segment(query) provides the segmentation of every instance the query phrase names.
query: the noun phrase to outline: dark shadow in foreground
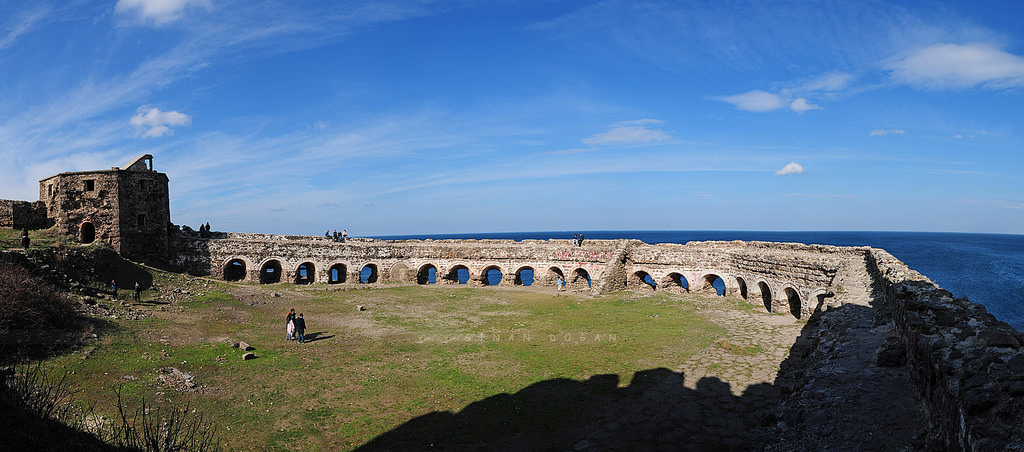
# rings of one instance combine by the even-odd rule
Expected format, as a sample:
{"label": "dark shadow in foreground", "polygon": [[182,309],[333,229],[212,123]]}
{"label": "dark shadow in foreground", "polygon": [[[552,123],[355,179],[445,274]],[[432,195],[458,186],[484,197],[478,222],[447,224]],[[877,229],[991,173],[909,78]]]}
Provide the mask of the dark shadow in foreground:
{"label": "dark shadow in foreground", "polygon": [[329,339],[334,337],[336,335],[327,335],[326,332],[312,332],[314,333],[304,334],[304,342],[311,342]]}
{"label": "dark shadow in foreground", "polygon": [[433,448],[448,450],[751,450],[755,431],[767,411],[776,405],[779,395],[773,385],[761,384],[748,387],[741,396],[733,396],[729,384],[713,377],[701,378],[693,390],[684,386],[684,375],[664,368],[638,371],[629,386],[620,388],[618,375],[596,375],[585,381],[554,379],[535,383],[514,394],[499,394],[471,404],[458,413],[436,412],[417,417],[373,439],[356,450],[421,450]]}

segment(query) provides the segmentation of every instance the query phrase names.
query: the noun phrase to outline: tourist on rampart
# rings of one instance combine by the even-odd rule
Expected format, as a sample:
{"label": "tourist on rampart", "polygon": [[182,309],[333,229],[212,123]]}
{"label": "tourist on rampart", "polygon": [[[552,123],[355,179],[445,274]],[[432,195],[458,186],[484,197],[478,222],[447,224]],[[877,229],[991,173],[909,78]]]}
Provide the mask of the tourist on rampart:
{"label": "tourist on rampart", "polygon": [[118,286],[116,280],[112,280],[111,283],[111,287],[114,301],[118,299]]}
{"label": "tourist on rampart", "polygon": [[303,318],[303,314],[300,312],[293,322],[295,330],[295,334],[298,342],[303,344],[304,340],[304,334],[306,327],[305,322]]}
{"label": "tourist on rampart", "polygon": [[348,233],[347,235],[347,230],[343,229],[343,231],[341,235],[341,242],[343,243],[347,241]]}
{"label": "tourist on rampart", "polygon": [[295,326],[294,324],[294,320],[296,317],[294,309],[290,309],[286,316],[286,340],[292,340],[294,335]]}
{"label": "tourist on rampart", "polygon": [[581,232],[579,235],[578,242],[578,246],[582,247],[584,239],[584,236]]}
{"label": "tourist on rampart", "polygon": [[21,244],[27,254],[30,244],[30,239],[27,227],[23,227],[21,238]]}
{"label": "tourist on rampart", "polygon": [[578,246],[579,240],[579,236],[578,234],[574,234],[572,241],[572,246],[574,247]]}

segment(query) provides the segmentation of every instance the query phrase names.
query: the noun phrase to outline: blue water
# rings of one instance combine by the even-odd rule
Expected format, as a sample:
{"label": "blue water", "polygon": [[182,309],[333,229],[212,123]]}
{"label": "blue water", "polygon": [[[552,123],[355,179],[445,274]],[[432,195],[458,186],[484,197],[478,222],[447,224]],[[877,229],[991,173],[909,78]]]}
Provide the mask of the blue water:
{"label": "blue water", "polygon": [[[689,241],[728,240],[791,242],[844,246],[868,246],[885,249],[913,269],[918,271],[957,297],[967,296],[970,300],[984,305],[987,310],[1019,330],[1024,331],[1024,235],[995,234],[895,232],[822,232],[724,231],[581,231],[587,239],[638,239],[649,244],[662,243],[685,243]],[[551,231],[471,234],[415,235],[380,237],[388,239],[506,239],[516,240],[533,239],[571,239],[575,231]]]}

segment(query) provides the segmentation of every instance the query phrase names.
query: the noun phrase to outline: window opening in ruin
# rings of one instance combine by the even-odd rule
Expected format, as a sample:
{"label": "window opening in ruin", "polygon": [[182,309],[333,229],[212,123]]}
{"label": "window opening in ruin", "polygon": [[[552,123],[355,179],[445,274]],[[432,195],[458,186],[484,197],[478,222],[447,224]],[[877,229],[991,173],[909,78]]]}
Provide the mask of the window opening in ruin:
{"label": "window opening in ruin", "polygon": [[485,271],[485,276],[484,281],[486,285],[499,285],[503,275],[499,268],[491,268]]}
{"label": "window opening in ruin", "polygon": [[95,180],[89,179],[83,180],[84,184],[83,190],[87,192],[94,191],[95,189]]}
{"label": "window opening in ruin", "polygon": [[281,282],[282,267],[279,261],[275,260],[272,260],[265,263],[260,270],[260,284],[272,284]]}
{"label": "window opening in ruin", "polygon": [[417,283],[422,285],[429,284],[436,284],[436,274],[437,270],[436,267],[431,264],[424,265],[426,266],[421,267],[417,274]]}
{"label": "window opening in ruin", "polygon": [[330,268],[329,273],[329,277],[328,284],[337,284],[344,283],[347,276],[346,272],[346,268],[344,264],[335,264]]}
{"label": "window opening in ruin", "polygon": [[768,312],[772,312],[772,296],[770,287],[764,282],[758,282],[758,288],[761,294],[762,301],[765,308]]}
{"label": "window opening in ruin", "polygon": [[686,291],[689,291],[689,285],[688,281],[682,274],[673,272],[669,274],[663,282],[664,287],[678,287]]}
{"label": "window opening in ruin", "polygon": [[710,274],[705,276],[705,280],[704,285],[701,289],[702,292],[710,292],[713,290],[717,296],[724,296],[725,292],[725,284],[724,280],[720,277],[714,274]]}
{"label": "window opening in ruin", "polygon": [[376,265],[372,264],[366,264],[360,271],[360,283],[376,283],[378,279],[378,270]]}
{"label": "window opening in ruin", "polygon": [[150,185],[151,181],[146,179],[141,179],[137,182],[139,182],[139,187],[140,191],[147,191],[150,187]]}
{"label": "window opening in ruin", "polygon": [[745,282],[741,277],[736,277],[736,281],[739,288],[739,292],[742,299],[747,300],[748,296],[747,287]]}
{"label": "window opening in ruin", "polygon": [[147,219],[146,214],[139,214],[137,217],[137,224],[140,228],[147,225]]}
{"label": "window opening in ruin", "polygon": [[315,266],[311,263],[307,262],[299,265],[296,271],[295,282],[297,284],[303,284],[301,285],[311,284],[315,282]]}
{"label": "window opening in ruin", "polygon": [[587,287],[592,287],[592,282],[589,274],[586,270],[582,268],[577,268],[573,273],[573,278],[571,283],[574,286],[582,285],[585,280]]}
{"label": "window opening in ruin", "polygon": [[227,281],[240,281],[244,279],[246,275],[246,267],[244,261],[237,259],[233,259],[224,267],[224,279]]}
{"label": "window opening in ruin", "polygon": [[630,285],[632,289],[656,289],[657,285],[651,276],[647,272],[641,271],[636,271],[630,279]]}
{"label": "window opening in ruin", "polygon": [[795,318],[800,319],[801,317],[801,301],[799,295],[797,291],[791,288],[786,288],[785,291],[790,310],[790,312]]}
{"label": "window opening in ruin", "polygon": [[514,281],[514,285],[530,286],[534,283],[534,270],[529,267],[524,267],[517,272]]}
{"label": "window opening in ruin", "polygon": [[90,222],[85,222],[80,226],[79,242],[85,244],[92,243],[95,239],[95,226]]}
{"label": "window opening in ruin", "polygon": [[53,195],[53,186],[52,184],[48,184],[47,187],[48,196],[52,197]]}

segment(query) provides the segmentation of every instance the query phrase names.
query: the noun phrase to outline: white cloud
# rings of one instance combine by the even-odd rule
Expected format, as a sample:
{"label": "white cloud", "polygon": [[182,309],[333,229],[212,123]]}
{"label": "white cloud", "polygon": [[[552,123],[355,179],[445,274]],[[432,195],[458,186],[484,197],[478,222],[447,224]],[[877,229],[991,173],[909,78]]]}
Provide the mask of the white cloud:
{"label": "white cloud", "polygon": [[642,120],[626,121],[618,123],[610,130],[606,132],[596,134],[582,140],[585,145],[592,146],[599,146],[641,144],[668,140],[672,138],[666,131],[652,127],[658,125],[663,124],[663,121],[652,119],[640,119]]}
{"label": "white cloud", "polygon": [[992,88],[1000,88],[1024,86],[1024,57],[1012,54],[990,45],[977,43],[964,45],[952,44],[937,44],[918,49],[901,58],[890,61],[890,69],[895,80],[908,84],[932,88],[966,88],[980,85]]}
{"label": "white cloud", "polygon": [[135,127],[135,136],[144,138],[157,137],[173,134],[173,130],[168,126],[185,126],[191,124],[191,119],[188,115],[175,111],[162,112],[157,108],[150,108],[144,105],[139,107],[136,114],[130,119],[130,124]]}
{"label": "white cloud", "polygon": [[210,0],[119,0],[114,10],[119,13],[129,13],[134,12],[140,18],[144,20],[152,20],[154,24],[159,25],[171,22],[180,18],[184,10],[188,7],[193,5],[205,7],[208,10],[211,6]]}
{"label": "white cloud", "polygon": [[781,169],[775,172],[775,175],[780,176],[795,174],[804,174],[804,168],[799,164],[795,162],[790,162]]}
{"label": "white cloud", "polygon": [[894,129],[876,129],[869,132],[869,136],[882,136],[894,134],[902,135],[905,134],[905,130],[901,129],[897,129],[893,128]]}
{"label": "white cloud", "polygon": [[812,104],[804,98],[799,98],[790,103],[790,109],[796,112],[801,113],[812,110],[821,109],[819,105]]}
{"label": "white cloud", "polygon": [[729,96],[721,97],[718,99],[732,104],[738,109],[756,112],[765,112],[779,109],[786,106],[786,102],[780,95],[759,90],[753,90],[745,93]]}

